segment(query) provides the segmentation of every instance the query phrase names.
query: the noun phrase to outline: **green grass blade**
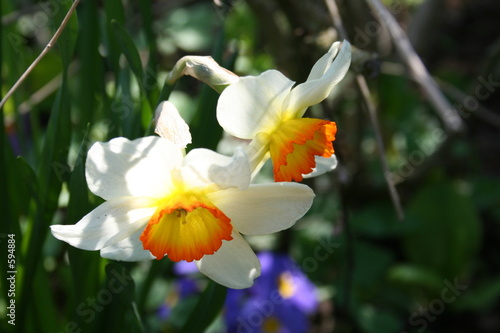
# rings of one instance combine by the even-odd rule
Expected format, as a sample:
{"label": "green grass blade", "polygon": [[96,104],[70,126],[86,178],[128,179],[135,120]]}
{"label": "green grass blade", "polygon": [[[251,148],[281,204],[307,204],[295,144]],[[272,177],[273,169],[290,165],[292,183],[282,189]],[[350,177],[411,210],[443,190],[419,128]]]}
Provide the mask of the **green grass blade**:
{"label": "green grass blade", "polygon": [[[69,20],[64,30],[59,37],[57,43],[63,65],[63,70],[66,72],[72,59],[75,47],[78,34],[78,22],[76,14],[76,10]],[[73,2],[67,1],[65,2],[60,2],[61,8],[55,12],[55,29],[57,29],[67,13],[71,6]]]}
{"label": "green grass blade", "polygon": [[201,296],[195,308],[189,316],[184,326],[181,331],[183,333],[191,333],[204,332],[205,330],[220,313],[224,304],[227,290],[226,287],[220,285],[210,280],[207,287]]}
{"label": "green grass blade", "polygon": [[140,57],[139,53],[132,39],[132,38],[122,25],[116,20],[112,20],[111,24],[114,30],[115,35],[120,44],[121,49],[129,64],[132,71],[136,77],[138,82],[142,85],[144,74]]}
{"label": "green grass blade", "polygon": [[106,59],[109,61],[109,65],[113,68],[113,72],[115,73],[115,77],[117,78],[120,72],[120,68],[119,59],[121,54],[121,50],[120,43],[117,38],[111,23],[115,21],[119,22],[122,26],[125,24],[125,15],[123,6],[122,1],[104,1],[103,3],[106,15],[105,32],[103,37],[104,41],[104,45],[106,46],[108,55]]}
{"label": "green grass blade", "polygon": [[[99,35],[100,24],[97,5],[94,1],[83,1],[80,5],[80,18],[82,22],[96,22],[91,24],[82,24],[80,28],[80,33],[77,47],[79,56],[80,68],[77,78],[78,86],[78,93],[75,97],[77,105],[74,111],[74,120],[79,129],[73,133],[80,134],[85,125],[91,121],[94,113],[97,108],[97,97],[103,95],[104,85],[104,76],[101,58],[98,51],[100,39],[95,37]],[[81,140],[81,135],[76,139]]]}

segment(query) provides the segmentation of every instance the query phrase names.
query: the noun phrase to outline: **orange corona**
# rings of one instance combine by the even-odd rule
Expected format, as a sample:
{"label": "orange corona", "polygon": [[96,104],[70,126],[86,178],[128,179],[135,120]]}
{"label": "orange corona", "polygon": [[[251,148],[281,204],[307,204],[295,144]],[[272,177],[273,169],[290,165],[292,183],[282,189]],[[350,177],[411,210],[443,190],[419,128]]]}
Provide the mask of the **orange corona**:
{"label": "orange corona", "polygon": [[201,195],[185,194],[181,193],[164,199],[144,230],[140,238],[143,244],[143,248],[150,251],[158,260],[167,255],[173,261],[185,260],[189,262],[195,260],[200,260],[203,256],[212,254],[220,248],[223,240],[231,240],[232,226],[228,217]]}
{"label": "orange corona", "polygon": [[306,118],[284,120],[279,127],[275,130],[270,139],[269,148],[272,161],[275,181],[279,182],[284,181],[302,181],[303,175],[312,172],[315,165],[315,156],[319,156],[327,158],[332,156],[334,152],[332,141],[334,141],[337,128],[335,123],[327,120]]}

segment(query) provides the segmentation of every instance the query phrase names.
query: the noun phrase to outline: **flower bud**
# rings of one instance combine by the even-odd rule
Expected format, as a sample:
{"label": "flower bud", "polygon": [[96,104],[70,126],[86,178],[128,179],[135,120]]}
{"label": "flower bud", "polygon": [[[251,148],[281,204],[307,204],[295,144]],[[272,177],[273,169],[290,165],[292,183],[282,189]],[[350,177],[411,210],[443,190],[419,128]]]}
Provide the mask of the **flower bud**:
{"label": "flower bud", "polygon": [[227,86],[238,81],[239,77],[230,71],[222,67],[210,56],[184,56],[177,62],[172,71],[168,73],[167,80],[168,84],[173,85],[182,75],[189,75],[207,84],[219,93]]}

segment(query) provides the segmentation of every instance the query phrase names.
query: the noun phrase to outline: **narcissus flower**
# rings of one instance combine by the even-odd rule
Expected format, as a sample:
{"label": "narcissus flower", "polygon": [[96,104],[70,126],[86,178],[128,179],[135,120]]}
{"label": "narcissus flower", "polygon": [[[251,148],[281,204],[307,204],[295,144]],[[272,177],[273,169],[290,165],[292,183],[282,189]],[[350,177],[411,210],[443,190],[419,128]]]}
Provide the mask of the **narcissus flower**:
{"label": "narcissus flower", "polygon": [[[343,79],[349,67],[351,58],[350,44],[345,40],[343,43],[334,43],[328,52],[315,63],[306,82],[293,87],[295,83],[276,70],[269,70],[258,76],[241,77],[238,81],[230,85],[222,92],[217,105],[217,117],[220,124],[229,134],[242,139],[253,139],[247,149],[250,157],[252,168],[255,172],[270,157],[273,163],[275,181],[301,181],[303,176],[312,172],[321,173],[316,167],[324,167],[326,172],[336,165],[332,142],[335,138],[337,128],[335,123],[328,120],[306,118],[302,118],[307,108],[324,100],[339,81]],[[328,159],[319,165],[315,164],[318,159]]]}
{"label": "narcissus flower", "polygon": [[220,284],[233,288],[245,288],[251,286],[254,279],[260,275],[260,264],[256,256],[241,234],[256,235],[276,232],[288,228],[307,212],[311,205],[314,195],[311,189],[305,185],[292,183],[249,185],[251,176],[247,157],[242,150],[236,151],[233,157],[227,157],[206,149],[194,149],[183,157],[183,149],[165,138],[149,136],[131,141],[125,138],[117,138],[105,143],[95,143],[89,151],[86,163],[86,179],[91,192],[107,200],[74,225],[52,225],[51,230],[53,235],[75,247],[86,250],[100,250],[101,256],[115,260],[134,261],[167,257],[174,261],[195,261],[200,271]]}

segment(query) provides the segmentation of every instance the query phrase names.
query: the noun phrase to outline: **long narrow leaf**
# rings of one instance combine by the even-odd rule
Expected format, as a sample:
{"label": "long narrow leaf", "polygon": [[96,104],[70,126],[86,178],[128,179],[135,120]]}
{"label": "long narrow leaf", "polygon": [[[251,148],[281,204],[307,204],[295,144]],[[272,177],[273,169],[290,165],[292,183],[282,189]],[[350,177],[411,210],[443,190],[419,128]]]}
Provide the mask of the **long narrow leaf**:
{"label": "long narrow leaf", "polygon": [[140,57],[139,53],[132,39],[132,38],[122,25],[116,20],[112,20],[111,24],[122,49],[122,51],[128,62],[132,71],[136,77],[138,82],[142,87],[142,82],[144,74]]}
{"label": "long narrow leaf", "polygon": [[189,316],[184,326],[181,331],[183,333],[191,333],[204,332],[206,329],[220,313],[225,301],[227,289],[224,287],[210,280],[209,284],[201,296],[195,308]]}

